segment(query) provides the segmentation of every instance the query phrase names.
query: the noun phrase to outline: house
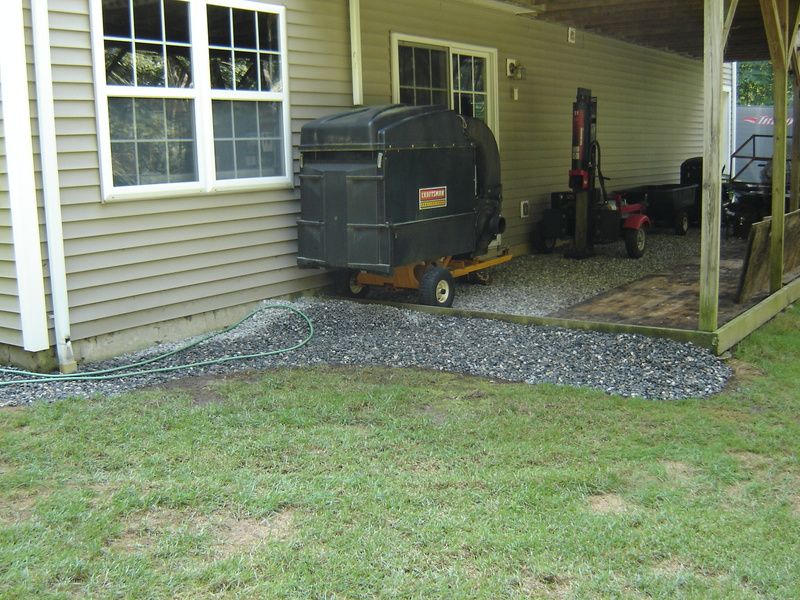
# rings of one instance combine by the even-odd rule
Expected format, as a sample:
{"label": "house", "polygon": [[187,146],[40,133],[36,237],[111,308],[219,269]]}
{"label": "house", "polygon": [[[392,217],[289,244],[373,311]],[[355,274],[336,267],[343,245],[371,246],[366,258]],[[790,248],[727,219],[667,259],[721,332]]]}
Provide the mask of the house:
{"label": "house", "polygon": [[62,370],[164,339],[181,337],[228,324],[259,300],[312,290],[327,283],[325,273],[298,269],[295,263],[300,128],[306,121],[360,104],[445,103],[487,121],[501,147],[507,229],[502,242],[517,252],[526,250],[533,225],[552,191],[565,188],[570,155],[571,107],[576,87],[589,87],[599,100],[598,138],[602,141],[604,168],[618,187],[676,181],[682,160],[704,153],[703,61],[538,19],[535,3],[488,0],[190,0],[24,0],[6,6],[0,29],[5,48],[0,61],[2,132],[0,163],[0,359],[29,367],[52,365],[56,355]]}

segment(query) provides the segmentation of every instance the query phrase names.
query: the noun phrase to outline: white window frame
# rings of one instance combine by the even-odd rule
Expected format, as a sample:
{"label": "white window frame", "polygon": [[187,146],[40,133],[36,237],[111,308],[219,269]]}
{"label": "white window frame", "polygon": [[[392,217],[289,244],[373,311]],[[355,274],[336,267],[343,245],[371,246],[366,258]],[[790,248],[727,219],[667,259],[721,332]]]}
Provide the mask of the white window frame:
{"label": "white window frame", "polygon": [[[100,175],[102,201],[116,200],[164,198],[206,193],[284,189],[294,187],[291,122],[289,97],[288,42],[285,6],[249,0],[188,0],[191,56],[193,88],[183,88],[122,86],[108,85],[106,81],[103,26],[102,0],[90,0],[91,35]],[[114,186],[113,178],[108,97],[159,98],[194,99],[196,156],[198,181],[190,182],[149,184],[132,186]],[[281,51],[280,58],[282,90],[277,92],[222,90],[211,90],[208,34],[206,9],[208,5],[262,12],[273,12],[279,19]],[[245,100],[279,101],[283,104],[282,117],[284,162],[284,176],[216,180],[212,103],[213,99],[224,100]]]}
{"label": "white window frame", "polygon": [[448,107],[453,109],[453,92],[452,83],[453,77],[452,54],[463,54],[481,57],[486,59],[487,69],[486,78],[489,107],[487,113],[487,124],[494,134],[499,146],[499,121],[498,90],[499,86],[498,71],[498,52],[496,48],[467,44],[446,40],[393,32],[391,36],[391,70],[392,102],[400,103],[399,62],[399,46],[404,43],[433,47],[439,47],[448,51]]}

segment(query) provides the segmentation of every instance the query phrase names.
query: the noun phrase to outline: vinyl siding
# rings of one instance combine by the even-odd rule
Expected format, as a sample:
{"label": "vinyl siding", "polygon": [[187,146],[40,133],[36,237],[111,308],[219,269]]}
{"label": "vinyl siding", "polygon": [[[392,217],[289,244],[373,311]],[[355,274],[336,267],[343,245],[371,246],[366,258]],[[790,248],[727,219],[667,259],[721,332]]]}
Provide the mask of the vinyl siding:
{"label": "vinyl siding", "polygon": [[[588,87],[599,100],[598,139],[602,147],[602,168],[613,190],[640,184],[677,182],[681,161],[702,153],[703,63],[589,34],[578,32],[576,44],[568,44],[566,28],[450,0],[389,2],[385,0],[361,0],[365,101],[368,105],[391,101],[390,34],[394,32],[498,49],[499,92],[499,130],[505,215],[509,221],[503,244],[526,244],[532,224],[549,201],[550,192],[566,189],[571,150],[571,111],[577,87]],[[519,81],[505,78],[506,58],[517,58],[527,70],[527,79]],[[521,220],[519,205],[523,199],[531,202],[533,218]],[[512,100],[512,87],[519,87],[519,101]]]}
{"label": "vinyl siding", "polygon": [[[212,194],[152,200],[101,201],[88,0],[50,0],[50,11],[56,123],[68,283],[73,339],[81,339],[318,287],[326,281],[320,271],[296,268],[296,219],[299,213],[299,194],[296,189],[262,192]],[[292,140],[298,144],[300,128],[306,121],[352,106],[347,2],[322,0],[286,0]],[[295,173],[299,156],[295,148]]]}

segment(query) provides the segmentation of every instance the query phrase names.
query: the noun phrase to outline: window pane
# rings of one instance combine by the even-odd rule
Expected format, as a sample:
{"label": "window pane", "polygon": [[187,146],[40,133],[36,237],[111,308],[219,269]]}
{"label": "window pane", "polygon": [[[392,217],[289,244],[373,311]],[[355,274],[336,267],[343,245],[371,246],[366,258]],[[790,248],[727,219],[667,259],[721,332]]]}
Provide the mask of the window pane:
{"label": "window pane", "polygon": [[197,174],[194,144],[190,142],[176,142],[167,144],[169,172],[169,182],[182,182],[193,181],[197,179]]}
{"label": "window pane", "polygon": [[190,43],[189,28],[189,3],[178,0],[165,0],[164,5],[165,33],[166,40],[171,42]]}
{"label": "window pane", "polygon": [[178,88],[188,88],[192,87],[192,79],[190,55],[190,48],[183,46],[166,46],[167,58],[167,83],[169,87]]}
{"label": "window pane", "polygon": [[280,176],[285,174],[283,142],[282,103],[276,102],[221,101],[215,100],[213,104],[216,169],[217,179],[224,179]]}
{"label": "window pane", "polygon": [[422,48],[414,48],[414,59],[415,85],[418,87],[430,87],[430,51]]}
{"label": "window pane", "polygon": [[235,141],[236,170],[238,178],[251,178],[261,176],[259,165],[260,160],[259,153],[259,142],[255,140]]}
{"label": "window pane", "polygon": [[238,101],[233,103],[233,113],[234,135],[237,139],[248,138],[258,138],[258,102],[242,102]]}
{"label": "window pane", "polygon": [[166,154],[166,144],[163,142],[138,142],[137,146],[139,177],[139,183],[144,185],[168,182]]}
{"label": "window pane", "polygon": [[484,94],[475,94],[473,97],[473,113],[475,117],[480,119],[486,121],[488,117],[487,110],[487,96]]}
{"label": "window pane", "polygon": [[208,5],[207,10],[208,34],[210,44],[220,46],[231,46],[230,19],[230,9],[212,5]]}
{"label": "window pane", "polygon": [[163,37],[162,33],[161,0],[133,0],[134,24],[134,34],[136,39],[145,39],[162,41]]}
{"label": "window pane", "polygon": [[166,123],[164,111],[164,99],[135,99],[134,101],[136,128],[136,139],[140,140],[145,139],[155,139],[164,140],[166,137]]}
{"label": "window pane", "polygon": [[108,102],[110,131],[111,141],[126,140],[130,141],[134,139],[133,99],[129,98],[109,98]]}
{"label": "window pane", "polygon": [[232,13],[233,21],[234,43],[235,47],[240,48],[257,49],[256,34],[256,27],[255,12],[237,9],[233,9]]}
{"label": "window pane", "polygon": [[175,99],[109,98],[109,115],[112,140],[112,166],[114,185],[122,186],[191,181],[197,181],[198,175],[197,167],[194,118],[194,104],[193,100]]}
{"label": "window pane", "polygon": [[442,90],[438,90],[433,92],[432,97],[432,104],[442,106],[448,108],[448,93]]}
{"label": "window pane", "polygon": [[433,88],[447,89],[448,74],[447,71],[447,53],[444,51],[431,51],[431,83]]}
{"label": "window pane", "polygon": [[414,105],[415,101],[415,96],[413,88],[400,88],[400,103],[405,104]]}
{"label": "window pane", "polygon": [[136,84],[139,86],[147,86],[162,87],[165,85],[164,70],[163,45],[136,43]]}
{"label": "window pane", "polygon": [[476,91],[482,92],[486,92],[485,83],[486,63],[486,59],[476,57],[474,60],[475,84],[474,86]]}
{"label": "window pane", "polygon": [[234,151],[234,146],[233,141],[215,141],[215,157],[216,175],[218,179],[232,179],[236,178]]}
{"label": "window pane", "polygon": [[233,138],[232,102],[226,101],[213,101],[212,106],[214,134],[215,139],[228,138]]}
{"label": "window pane", "polygon": [[459,61],[460,77],[460,90],[468,91],[472,91],[474,88],[472,61],[472,57],[466,56],[461,56]]}
{"label": "window pane", "polygon": [[282,104],[277,102],[258,102],[259,135],[263,139],[273,138],[282,139],[282,111],[281,113]]}
{"label": "window pane", "polygon": [[131,29],[129,7],[127,0],[123,1],[117,0],[103,0],[102,4],[103,20],[103,34],[107,36],[131,38]]}
{"label": "window pane", "polygon": [[210,64],[211,86],[215,89],[233,89],[233,78],[232,55],[230,51],[224,50],[210,50]]}
{"label": "window pane", "polygon": [[260,58],[261,90],[278,92],[282,91],[280,64],[280,56],[273,54],[265,54],[261,53]]}
{"label": "window pane", "polygon": [[431,104],[432,98],[431,91],[427,89],[416,89],[416,100],[415,104],[418,106],[427,105]]}
{"label": "window pane", "polygon": [[194,120],[193,105],[190,101],[167,99],[164,104],[167,138],[171,140],[192,140],[194,136]]}
{"label": "window pane", "polygon": [[284,174],[283,153],[283,144],[278,140],[263,140],[260,142],[261,148],[261,176],[281,176]]}
{"label": "window pane", "polygon": [[106,78],[107,83],[111,85],[133,85],[133,73],[132,44],[128,42],[105,41],[105,56]]}
{"label": "window pane", "polygon": [[278,23],[278,15],[268,13],[258,12],[258,19],[259,45],[260,50],[265,50],[280,51],[280,46]]}
{"label": "window pane", "polygon": [[256,53],[241,52],[235,51],[235,89],[240,90],[254,90],[258,89],[258,62]]}
{"label": "window pane", "polygon": [[471,94],[460,94],[460,113],[465,116],[473,117],[474,116],[473,98]]}
{"label": "window pane", "polygon": [[399,66],[399,82],[401,86],[411,87],[414,85],[413,66],[413,49],[408,46],[400,46],[398,50]]}
{"label": "window pane", "polygon": [[116,186],[129,186],[138,184],[136,152],[136,144],[132,142],[126,143],[112,142],[111,146],[112,162],[113,184]]}

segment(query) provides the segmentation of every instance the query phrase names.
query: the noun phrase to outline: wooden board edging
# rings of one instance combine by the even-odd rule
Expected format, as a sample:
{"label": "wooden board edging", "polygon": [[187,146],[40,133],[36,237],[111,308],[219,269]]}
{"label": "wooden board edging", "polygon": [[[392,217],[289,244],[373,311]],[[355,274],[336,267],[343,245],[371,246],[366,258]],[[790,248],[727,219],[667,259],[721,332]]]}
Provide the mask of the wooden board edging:
{"label": "wooden board edging", "polygon": [[447,308],[387,301],[361,300],[358,302],[380,304],[436,315],[469,318],[478,318],[502,321],[525,325],[533,325],[559,327],[567,329],[601,331],[599,332],[622,334],[638,334],[650,337],[659,337],[692,344],[715,351],[718,346],[717,332],[704,332],[700,331],[617,323],[560,318],[541,316],[530,316]]}
{"label": "wooden board edging", "polygon": [[789,306],[800,299],[800,279],[796,279],[755,306],[735,318],[716,331],[718,338],[714,349],[717,354],[721,354],[735,345]]}

